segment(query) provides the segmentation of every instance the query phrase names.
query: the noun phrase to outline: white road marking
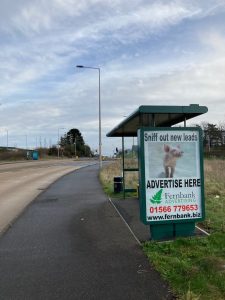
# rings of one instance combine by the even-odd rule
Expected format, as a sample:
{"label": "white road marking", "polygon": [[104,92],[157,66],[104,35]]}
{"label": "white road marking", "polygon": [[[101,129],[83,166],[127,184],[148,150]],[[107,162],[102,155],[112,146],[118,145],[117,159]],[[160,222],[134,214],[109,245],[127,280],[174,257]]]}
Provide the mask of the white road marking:
{"label": "white road marking", "polygon": [[194,226],[208,236],[210,236],[210,234],[204,230],[197,226]]}
{"label": "white road marking", "polygon": [[112,199],[108,198],[109,200],[109,201],[116,211],[126,226],[129,230],[132,235],[139,245],[140,246],[141,246],[141,242],[140,241],[134,233],[128,224],[120,213],[119,211],[111,200]]}
{"label": "white road marking", "polygon": [[[109,199],[108,197],[109,201],[116,211],[122,220],[129,230],[130,232],[133,236],[139,245],[141,246],[141,242],[140,241],[134,233],[126,221],[120,213],[119,211],[114,204],[110,198]],[[210,234],[204,230],[197,226],[194,226],[208,236],[210,236]]]}

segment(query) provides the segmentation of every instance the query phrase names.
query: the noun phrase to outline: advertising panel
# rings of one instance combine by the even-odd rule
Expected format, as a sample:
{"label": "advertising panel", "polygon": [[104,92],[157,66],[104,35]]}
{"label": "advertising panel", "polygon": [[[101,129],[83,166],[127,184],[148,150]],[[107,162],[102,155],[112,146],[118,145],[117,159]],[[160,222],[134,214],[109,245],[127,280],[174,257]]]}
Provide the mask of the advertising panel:
{"label": "advertising panel", "polygon": [[152,223],[179,222],[198,221],[204,219],[204,200],[202,151],[202,140],[200,128],[154,128],[141,128],[138,133],[139,137],[140,185],[141,219],[145,224]]}

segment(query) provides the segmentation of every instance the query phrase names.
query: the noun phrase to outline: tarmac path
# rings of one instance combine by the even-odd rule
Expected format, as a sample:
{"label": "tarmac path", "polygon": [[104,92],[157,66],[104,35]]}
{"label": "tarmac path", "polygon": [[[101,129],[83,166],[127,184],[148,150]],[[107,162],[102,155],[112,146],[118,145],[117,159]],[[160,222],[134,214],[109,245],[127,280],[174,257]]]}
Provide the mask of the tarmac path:
{"label": "tarmac path", "polygon": [[113,300],[147,300],[168,299],[172,298],[165,283],[149,264],[136,240],[132,236],[103,192],[98,179],[98,166],[89,166],[68,174],[57,181],[44,191],[31,203],[20,217],[15,222],[12,227],[3,234],[0,239],[0,299],[5,300],[41,299],[46,300],[56,299]]}

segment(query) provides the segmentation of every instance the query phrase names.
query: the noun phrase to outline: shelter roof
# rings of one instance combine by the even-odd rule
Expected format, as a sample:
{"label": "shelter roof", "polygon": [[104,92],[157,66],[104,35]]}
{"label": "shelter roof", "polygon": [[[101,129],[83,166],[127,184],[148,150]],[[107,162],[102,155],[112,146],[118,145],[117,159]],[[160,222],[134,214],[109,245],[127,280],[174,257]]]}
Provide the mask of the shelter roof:
{"label": "shelter roof", "polygon": [[191,104],[188,106],[141,106],[129,116],[107,134],[108,137],[122,137],[137,136],[137,130],[142,127],[170,127],[179,123],[195,117],[205,113],[208,111],[208,108],[204,106],[200,106],[197,104]]}

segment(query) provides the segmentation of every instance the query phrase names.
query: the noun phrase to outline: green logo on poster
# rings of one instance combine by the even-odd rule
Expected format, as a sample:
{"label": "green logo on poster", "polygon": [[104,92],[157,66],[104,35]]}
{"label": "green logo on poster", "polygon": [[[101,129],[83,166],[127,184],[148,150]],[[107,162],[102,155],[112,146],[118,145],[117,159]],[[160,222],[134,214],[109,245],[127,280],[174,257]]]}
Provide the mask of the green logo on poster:
{"label": "green logo on poster", "polygon": [[156,193],[151,199],[150,198],[151,203],[156,204],[160,204],[162,200],[162,195],[163,189],[161,189],[157,192]]}

